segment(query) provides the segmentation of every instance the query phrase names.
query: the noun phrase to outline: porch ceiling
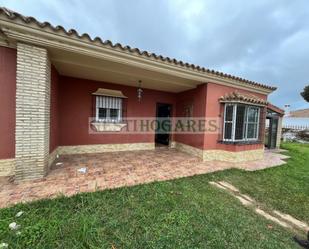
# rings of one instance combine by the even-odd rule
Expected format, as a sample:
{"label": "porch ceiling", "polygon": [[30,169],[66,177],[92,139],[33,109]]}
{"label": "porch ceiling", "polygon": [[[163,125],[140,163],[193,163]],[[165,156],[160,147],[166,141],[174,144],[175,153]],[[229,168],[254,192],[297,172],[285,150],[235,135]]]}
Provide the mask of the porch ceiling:
{"label": "porch ceiling", "polygon": [[144,68],[127,63],[119,62],[78,53],[54,48],[50,48],[49,51],[51,61],[61,75],[93,80],[113,83],[131,86],[138,86],[138,81],[142,79],[142,87],[144,88],[172,92],[179,92],[195,88],[195,87],[203,82],[198,80],[194,80],[183,77],[179,77],[172,74],[159,72],[156,68],[150,69],[146,67]]}

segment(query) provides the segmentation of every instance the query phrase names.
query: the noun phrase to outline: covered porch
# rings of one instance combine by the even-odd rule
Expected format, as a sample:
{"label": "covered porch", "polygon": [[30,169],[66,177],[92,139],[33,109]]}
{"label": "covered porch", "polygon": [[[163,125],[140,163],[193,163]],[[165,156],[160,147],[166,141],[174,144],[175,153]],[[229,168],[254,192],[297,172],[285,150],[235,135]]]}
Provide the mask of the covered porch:
{"label": "covered porch", "polygon": [[[201,76],[193,76],[190,72],[171,70],[169,65],[161,65],[154,61],[128,55],[120,51],[114,51],[94,45],[91,50],[83,50],[70,45],[60,47],[52,43],[44,44],[46,48],[17,42],[17,103],[16,122],[16,130],[21,131],[16,134],[16,160],[14,173],[16,181],[38,179],[48,175],[55,159],[61,155],[85,153],[100,153],[108,151],[117,151],[154,150],[157,140],[154,132],[129,134],[120,129],[116,131],[115,126],[126,125],[124,120],[131,119],[154,118],[158,116],[159,104],[170,106],[170,113],[166,115],[171,118],[176,116],[177,93],[193,90],[198,92],[205,79]],[[33,75],[37,69],[43,77],[44,83],[39,77],[37,80],[45,90],[35,91],[34,86],[24,80]],[[39,100],[35,100],[31,105],[31,109],[23,107],[27,98],[24,92],[32,90],[32,96],[38,96]],[[94,121],[98,123],[102,120],[104,124],[94,131],[90,129]],[[38,59],[38,64],[30,74],[27,67]],[[171,147],[173,140],[173,134],[169,133],[166,145]],[[110,126],[111,130],[100,130],[102,126]],[[30,119],[24,122],[24,117],[32,115]],[[46,63],[42,73],[41,63]],[[35,114],[39,107],[41,113]],[[36,102],[44,104],[38,107]],[[41,137],[35,135],[43,133]],[[36,122],[41,119],[45,122]],[[115,115],[117,120],[114,124]]]}
{"label": "covered porch", "polygon": [[[77,157],[86,166],[94,160],[99,167],[98,172],[90,170],[82,175],[102,188],[107,187],[96,179],[96,174],[113,170],[119,174],[117,183],[108,182],[108,188],[147,181],[138,175],[134,181],[131,176],[124,180],[121,171],[134,173],[145,170],[148,181],[165,179],[207,172],[218,169],[215,160],[227,161],[218,167],[231,167],[235,162],[263,160],[264,147],[263,142],[264,128],[259,122],[264,120],[264,111],[268,95],[276,88],[173,59],[107,41],[103,41],[99,38],[92,39],[87,35],[80,35],[74,30],[67,31],[63,28],[39,22],[33,18],[29,19],[5,9],[0,12],[1,40],[5,46],[2,53],[10,64],[10,83],[10,94],[7,100],[11,109],[2,107],[6,114],[5,123],[11,122],[9,128],[3,134],[2,144],[10,147],[0,154],[0,175],[13,176],[18,186],[27,186],[22,181],[29,180],[38,184],[42,181],[50,183],[52,190],[56,182],[63,181],[55,191],[59,191],[63,188],[65,193],[71,193],[73,189],[65,183],[81,179],[70,174],[64,168],[56,169],[55,164],[59,159],[71,161],[69,169],[77,165],[83,167],[73,160]],[[182,118],[194,123],[199,128],[177,133],[171,130],[158,137],[156,129],[146,133],[125,133],[122,128],[130,126],[125,123],[130,118],[143,120],[163,118],[171,119]],[[192,158],[211,162],[190,163],[190,170],[187,164],[181,167],[187,159],[183,158],[182,152],[188,152]],[[141,167],[135,160],[143,150],[151,150],[143,153],[151,158]],[[236,120],[246,120],[246,125],[239,125],[241,137],[236,137]],[[228,105],[233,108],[233,116],[225,115],[225,108]],[[167,145],[166,151],[157,150],[156,142]],[[252,111],[253,120],[249,126],[248,109]],[[102,157],[104,152],[115,153],[109,158]],[[157,162],[160,173],[156,172],[153,162]],[[236,111],[238,103],[241,110],[237,119]],[[115,168],[105,166],[115,163]],[[174,160],[179,168],[173,168]],[[164,160],[169,162],[166,170]],[[222,127],[222,123],[226,123],[226,130]],[[44,186],[37,191],[42,193]],[[125,156],[132,159],[127,162]],[[170,172],[170,176],[166,176],[166,172]],[[95,126],[95,131],[89,128]],[[183,151],[177,152],[173,148]]]}
{"label": "covered porch", "polygon": [[285,163],[286,156],[278,153],[278,151],[265,151],[264,159],[260,160],[243,163],[235,163],[218,161],[204,162],[199,158],[183,152],[178,151],[174,149],[158,148],[154,150],[114,152],[99,153],[93,154],[63,155],[54,162],[48,175],[44,178],[25,182],[17,183],[13,181],[13,177],[0,177],[0,184],[1,189],[0,198],[0,207],[5,207],[17,203],[49,198],[54,198],[61,195],[70,196],[84,192],[95,192],[93,191],[143,184],[158,181],[163,181],[218,171],[231,168],[238,168],[251,171],[258,170],[281,165]]}
{"label": "covered porch", "polygon": [[265,132],[265,141],[264,139],[265,148],[268,149],[272,150],[276,149],[280,149],[281,139],[282,129],[282,125],[284,113],[284,110],[283,110],[276,106],[270,103],[268,103],[267,108]]}

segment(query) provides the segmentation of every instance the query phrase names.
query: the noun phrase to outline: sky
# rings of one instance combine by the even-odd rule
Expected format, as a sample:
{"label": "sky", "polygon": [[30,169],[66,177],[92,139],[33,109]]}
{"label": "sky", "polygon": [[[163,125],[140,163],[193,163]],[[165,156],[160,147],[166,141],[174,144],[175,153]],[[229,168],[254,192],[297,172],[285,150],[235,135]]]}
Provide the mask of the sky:
{"label": "sky", "polygon": [[55,25],[61,25],[67,29],[74,28],[80,33],[87,33],[92,37],[98,36],[105,40],[110,40],[114,43],[120,43],[191,63],[278,87],[276,91],[269,96],[269,101],[282,108],[285,104],[291,105],[291,110],[309,108],[309,103],[305,102],[300,95],[305,85],[309,85],[309,0],[303,0],[192,0],[65,0],[0,0],[0,6],[9,8],[22,14],[34,17],[40,21],[47,21]]}

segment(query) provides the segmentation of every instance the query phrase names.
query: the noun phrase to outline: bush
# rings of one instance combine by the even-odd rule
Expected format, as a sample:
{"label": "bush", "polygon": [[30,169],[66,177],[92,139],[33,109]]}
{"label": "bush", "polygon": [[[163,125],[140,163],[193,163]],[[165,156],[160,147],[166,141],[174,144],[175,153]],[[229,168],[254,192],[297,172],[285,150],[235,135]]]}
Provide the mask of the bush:
{"label": "bush", "polygon": [[302,140],[308,142],[309,142],[309,130],[300,130],[302,131],[297,131],[296,133],[296,137],[300,140]]}
{"label": "bush", "polygon": [[305,86],[305,87],[303,91],[303,92],[300,93],[302,97],[303,97],[305,101],[309,102],[309,85]]}

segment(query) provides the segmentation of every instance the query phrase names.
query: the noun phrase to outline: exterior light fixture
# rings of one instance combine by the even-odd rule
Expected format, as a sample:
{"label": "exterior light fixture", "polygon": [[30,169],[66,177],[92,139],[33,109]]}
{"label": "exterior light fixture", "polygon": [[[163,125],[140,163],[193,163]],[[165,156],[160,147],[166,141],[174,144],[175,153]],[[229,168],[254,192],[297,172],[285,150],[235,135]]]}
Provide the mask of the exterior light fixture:
{"label": "exterior light fixture", "polygon": [[139,102],[141,102],[143,90],[142,91],[141,85],[142,81],[141,80],[137,81],[139,82],[139,88],[137,90],[137,97]]}

